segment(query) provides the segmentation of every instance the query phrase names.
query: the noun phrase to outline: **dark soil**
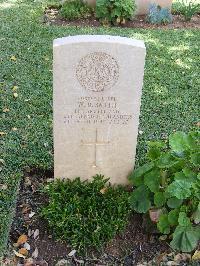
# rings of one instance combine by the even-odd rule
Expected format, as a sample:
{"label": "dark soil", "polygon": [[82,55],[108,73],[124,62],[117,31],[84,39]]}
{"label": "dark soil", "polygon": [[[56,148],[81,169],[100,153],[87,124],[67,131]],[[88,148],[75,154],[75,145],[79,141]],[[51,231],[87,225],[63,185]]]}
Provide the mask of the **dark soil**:
{"label": "dark soil", "polygon": [[[55,266],[58,261],[62,259],[68,259],[71,265],[127,265],[125,266],[136,265],[140,262],[148,262],[160,254],[170,251],[169,246],[164,242],[158,241],[158,235],[145,233],[144,226],[143,227],[144,221],[141,215],[135,214],[130,218],[129,223],[124,233],[116,236],[114,240],[105,247],[99,252],[92,250],[85,256],[81,257],[77,256],[69,257],[68,255],[72,250],[68,244],[54,239],[48,229],[46,221],[39,217],[38,212],[40,207],[49,201],[39,190],[41,185],[52,181],[53,175],[49,172],[28,172],[21,183],[16,210],[16,215],[10,233],[10,243],[12,247],[14,243],[16,243],[20,235],[24,234],[28,236],[28,242],[31,248],[28,257],[31,257],[33,252],[38,248],[38,255],[36,259],[39,261],[45,261],[49,264],[29,264],[32,265],[46,265]],[[37,230],[40,234],[35,237],[34,234]],[[30,214],[34,215],[30,218]],[[22,260],[22,265],[25,265]]]}
{"label": "dark soil", "polygon": [[[191,21],[186,22],[181,15],[173,15],[173,22],[169,24],[163,25],[157,25],[146,22],[144,14],[143,16],[137,16],[132,20],[128,21],[124,24],[122,25],[117,25],[118,27],[131,28],[155,29],[178,29],[191,28],[195,28],[199,29],[200,27],[200,14],[198,14],[193,17]],[[82,27],[86,26],[93,27],[97,27],[101,26],[101,24],[94,16],[84,19],[72,20],[74,21],[66,20],[59,16],[59,12],[57,8],[50,7],[45,10],[43,21],[43,22],[49,24],[63,26],[78,26]]]}

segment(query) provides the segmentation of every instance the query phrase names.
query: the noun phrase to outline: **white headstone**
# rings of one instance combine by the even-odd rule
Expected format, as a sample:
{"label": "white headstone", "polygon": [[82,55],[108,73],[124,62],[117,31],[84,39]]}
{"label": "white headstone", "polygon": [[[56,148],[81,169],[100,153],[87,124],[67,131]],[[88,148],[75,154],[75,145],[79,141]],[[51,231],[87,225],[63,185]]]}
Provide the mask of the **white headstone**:
{"label": "white headstone", "polygon": [[143,41],[135,40],[127,38],[110,36],[86,36],[77,36],[62,38],[54,40],[54,156],[54,171],[55,178],[74,178],[79,177],[83,180],[88,179],[97,174],[101,174],[109,177],[112,184],[127,184],[127,176],[134,167],[141,99],[145,58],[146,49]]}

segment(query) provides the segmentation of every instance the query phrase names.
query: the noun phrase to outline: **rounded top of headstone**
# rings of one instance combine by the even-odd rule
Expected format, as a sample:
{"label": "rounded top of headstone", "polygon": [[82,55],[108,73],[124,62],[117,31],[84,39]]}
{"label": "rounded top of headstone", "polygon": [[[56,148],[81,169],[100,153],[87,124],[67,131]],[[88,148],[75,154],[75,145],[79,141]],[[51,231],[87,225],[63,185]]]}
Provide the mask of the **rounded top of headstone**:
{"label": "rounded top of headstone", "polygon": [[145,49],[145,46],[144,41],[130,38],[118,36],[104,35],[78,35],[74,36],[71,36],[60,38],[54,40],[54,47],[59,46],[70,44],[79,43],[90,43],[94,42],[103,43],[114,43],[126,45],[135,47]]}
{"label": "rounded top of headstone", "polygon": [[87,55],[80,60],[76,69],[76,76],[80,84],[84,89],[95,92],[100,92],[108,89],[114,86],[116,83],[119,77],[119,66],[116,60],[110,55],[106,53],[102,52],[95,52]]}

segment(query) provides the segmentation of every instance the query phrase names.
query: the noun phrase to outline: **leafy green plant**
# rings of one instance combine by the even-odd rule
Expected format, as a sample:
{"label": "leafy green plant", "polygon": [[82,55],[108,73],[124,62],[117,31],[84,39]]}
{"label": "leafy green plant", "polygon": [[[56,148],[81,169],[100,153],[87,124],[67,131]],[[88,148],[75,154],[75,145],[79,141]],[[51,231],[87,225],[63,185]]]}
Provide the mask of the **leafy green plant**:
{"label": "leafy green plant", "polygon": [[96,3],[96,17],[100,19],[104,24],[108,23],[119,24],[124,24],[128,19],[132,19],[134,15],[136,8],[135,0],[125,0],[127,1],[121,0],[97,0]]}
{"label": "leafy green plant", "polygon": [[171,9],[172,13],[172,14],[177,15],[181,15],[181,13],[182,5],[180,1],[176,1],[174,2],[173,0],[172,7],[172,11]]}
{"label": "leafy green plant", "polygon": [[90,16],[91,16],[93,11],[91,7],[90,7],[85,3],[81,0],[72,0],[64,2],[60,10],[60,15],[65,18],[69,20],[73,20],[82,18],[86,18]]}
{"label": "leafy green plant", "polygon": [[158,5],[154,3],[155,4],[150,4],[148,13],[147,17],[147,21],[152,24],[166,24],[171,23],[173,19],[169,9],[167,8],[162,8]]}
{"label": "leafy green plant", "polygon": [[185,21],[190,21],[194,15],[198,13],[199,11],[200,13],[200,4],[195,1],[189,0],[182,0],[178,6],[176,7],[179,7],[175,10],[179,13],[184,16]]}
{"label": "leafy green plant", "polygon": [[[171,242],[171,247],[186,252],[190,252],[196,247],[200,237],[200,132],[191,132],[187,134],[183,132],[177,132],[170,135],[168,144],[162,141],[149,142],[147,156],[149,161],[145,164],[137,169],[130,175],[129,179],[136,188],[133,192],[129,200],[132,208],[139,213],[145,213],[149,211],[151,217],[154,211],[154,218],[156,210],[159,218],[156,220],[158,230],[163,234],[169,234],[173,233],[173,239]],[[155,222],[152,218],[151,220]]]}
{"label": "leafy green plant", "polygon": [[72,181],[70,180],[62,181],[58,180],[55,182],[48,185],[44,190],[49,199],[49,203],[41,209],[41,214],[48,222],[49,227],[55,237],[59,239],[65,240],[73,247],[81,251],[85,250],[92,247],[98,248],[111,239],[124,228],[127,223],[130,209],[128,202],[129,193],[125,192],[124,188],[118,186],[114,188],[107,184],[108,179],[105,179],[101,176],[95,176],[91,182],[87,181],[81,182],[79,178]]}

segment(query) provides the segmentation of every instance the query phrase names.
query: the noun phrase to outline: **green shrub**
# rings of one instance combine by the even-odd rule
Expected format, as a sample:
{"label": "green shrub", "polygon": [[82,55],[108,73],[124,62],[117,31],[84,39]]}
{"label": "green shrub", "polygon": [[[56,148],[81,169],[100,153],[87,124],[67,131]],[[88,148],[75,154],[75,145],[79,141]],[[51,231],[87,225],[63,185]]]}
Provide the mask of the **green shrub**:
{"label": "green shrub", "polygon": [[48,8],[52,8],[59,9],[62,7],[62,4],[60,0],[49,0],[47,3],[46,7]]}
{"label": "green shrub", "polygon": [[177,2],[173,2],[172,5],[172,14],[177,15],[181,15],[181,13],[182,5],[180,1],[175,1]]}
{"label": "green shrub", "polygon": [[200,12],[200,4],[195,1],[191,0],[182,0],[181,2],[173,6],[173,8],[174,12],[180,14],[184,16],[185,21],[190,21],[194,15]]}
{"label": "green shrub", "polygon": [[128,221],[129,207],[128,201],[129,193],[125,191],[123,187],[118,186],[114,188],[106,184],[109,179],[105,179],[101,176],[95,176],[91,182],[87,181],[81,182],[79,178],[74,180],[56,181],[45,188],[44,191],[49,198],[49,203],[41,209],[41,214],[48,222],[49,227],[55,237],[58,239],[66,240],[72,247],[80,251],[84,251],[89,247],[100,248],[105,243],[110,240],[119,232],[124,228]]}
{"label": "green shrub", "polygon": [[162,8],[158,5],[154,4],[151,4],[149,8],[149,9],[147,17],[147,21],[152,24],[166,24],[171,23],[173,19],[169,9],[167,8]]}
{"label": "green shrub", "polygon": [[124,24],[128,19],[132,19],[134,15],[136,8],[135,0],[125,0],[127,1],[121,0],[97,0],[96,3],[96,17],[100,19],[104,24],[108,23],[119,24]]}
{"label": "green shrub", "polygon": [[82,18],[86,18],[90,16],[91,16],[93,11],[91,7],[90,7],[85,3],[81,0],[72,0],[68,1],[65,1],[60,10],[60,15],[65,18],[69,20],[73,20]]}
{"label": "green shrub", "polygon": [[152,212],[159,214],[156,221],[158,229],[162,234],[169,234],[173,233],[173,239],[171,242],[171,247],[186,252],[190,252],[196,247],[200,237],[200,132],[192,132],[188,134],[181,132],[177,132],[169,136],[169,145],[161,141],[153,142],[149,142],[149,148],[147,154],[149,162],[134,171],[129,178],[136,188],[133,192],[130,198],[131,207],[137,212],[142,213],[150,212],[150,218]]}

